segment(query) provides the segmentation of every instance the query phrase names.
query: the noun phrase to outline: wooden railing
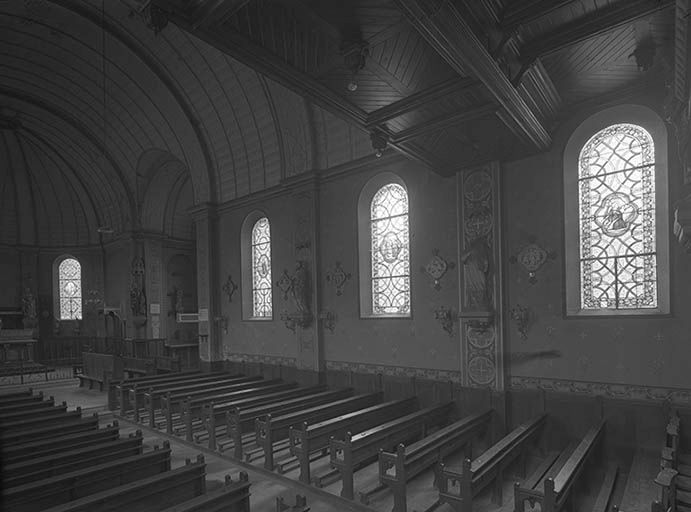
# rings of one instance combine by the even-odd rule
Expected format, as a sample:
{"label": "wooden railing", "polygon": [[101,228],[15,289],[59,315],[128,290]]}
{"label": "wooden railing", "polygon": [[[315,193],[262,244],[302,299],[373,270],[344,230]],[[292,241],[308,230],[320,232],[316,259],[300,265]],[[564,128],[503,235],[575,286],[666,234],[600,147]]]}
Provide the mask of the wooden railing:
{"label": "wooden railing", "polygon": [[91,352],[137,358],[150,358],[167,355],[168,351],[165,345],[166,340],[161,338],[151,339],[132,339],[85,337],[59,337],[55,338],[40,338],[36,346],[34,359],[45,364],[60,365],[72,365],[81,363],[81,353],[86,352]]}

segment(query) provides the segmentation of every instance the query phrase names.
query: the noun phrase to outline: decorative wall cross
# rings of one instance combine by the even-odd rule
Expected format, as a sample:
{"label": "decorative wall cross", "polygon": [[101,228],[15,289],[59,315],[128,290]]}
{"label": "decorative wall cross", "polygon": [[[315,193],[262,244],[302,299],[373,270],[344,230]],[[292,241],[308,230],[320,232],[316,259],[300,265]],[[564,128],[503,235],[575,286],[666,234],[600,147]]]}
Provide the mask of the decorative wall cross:
{"label": "decorative wall cross", "polygon": [[537,283],[536,274],[542,267],[548,259],[555,259],[557,254],[553,251],[549,251],[537,244],[534,236],[530,236],[527,243],[514,255],[510,257],[510,263],[520,263],[523,268],[527,271],[529,278],[529,282],[532,284]]}
{"label": "decorative wall cross", "polygon": [[223,292],[227,295],[230,304],[232,302],[232,297],[235,291],[237,290],[238,286],[233,280],[231,275],[229,274],[226,281],[222,287]]}
{"label": "decorative wall cross", "polygon": [[439,249],[434,248],[432,257],[425,266],[421,267],[421,271],[429,275],[433,281],[433,286],[435,290],[441,290],[441,280],[448,270],[451,270],[455,268],[455,262],[449,262],[439,254]]}
{"label": "decorative wall cross", "polygon": [[336,262],[333,270],[327,272],[326,278],[327,282],[331,283],[335,287],[337,297],[342,295],[344,286],[347,281],[352,277],[350,273],[346,273],[338,260]]}

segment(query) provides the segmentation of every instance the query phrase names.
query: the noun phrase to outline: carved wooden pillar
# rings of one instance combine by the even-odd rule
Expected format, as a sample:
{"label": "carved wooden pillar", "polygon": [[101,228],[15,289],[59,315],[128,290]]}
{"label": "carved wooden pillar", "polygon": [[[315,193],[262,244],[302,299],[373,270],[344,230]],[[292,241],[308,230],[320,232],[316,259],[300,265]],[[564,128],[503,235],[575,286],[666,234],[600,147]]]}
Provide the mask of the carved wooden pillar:
{"label": "carved wooden pillar", "polygon": [[478,387],[489,387],[499,391],[504,388],[502,361],[503,351],[501,253],[500,230],[501,226],[500,207],[500,169],[498,163],[494,162],[483,166],[460,171],[457,175],[459,247],[459,303],[462,381],[465,386]]}
{"label": "carved wooden pillar", "polygon": [[217,288],[220,284],[217,261],[218,248],[217,243],[217,216],[215,205],[207,203],[196,207],[191,212],[195,222],[196,232],[197,272],[197,288],[199,323],[199,354],[203,367],[212,368],[214,362],[222,361],[222,342],[216,323],[212,320],[218,315]]}

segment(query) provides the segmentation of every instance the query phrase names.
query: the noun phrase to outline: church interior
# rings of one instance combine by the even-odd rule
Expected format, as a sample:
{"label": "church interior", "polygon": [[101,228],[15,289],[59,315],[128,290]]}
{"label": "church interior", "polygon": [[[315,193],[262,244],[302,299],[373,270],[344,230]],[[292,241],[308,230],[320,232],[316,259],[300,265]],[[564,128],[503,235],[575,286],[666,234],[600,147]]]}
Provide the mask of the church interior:
{"label": "church interior", "polygon": [[154,511],[597,512],[691,512],[691,0],[4,0],[0,4],[0,440],[4,511]]}

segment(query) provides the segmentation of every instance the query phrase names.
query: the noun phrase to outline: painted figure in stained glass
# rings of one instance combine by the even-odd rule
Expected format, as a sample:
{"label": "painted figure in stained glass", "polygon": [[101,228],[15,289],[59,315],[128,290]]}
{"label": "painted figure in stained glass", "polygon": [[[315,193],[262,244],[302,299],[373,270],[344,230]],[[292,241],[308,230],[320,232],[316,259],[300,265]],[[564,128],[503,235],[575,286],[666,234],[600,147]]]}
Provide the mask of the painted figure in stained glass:
{"label": "painted figure in stained glass", "polygon": [[371,251],[372,305],[374,314],[410,314],[410,284],[408,198],[406,190],[400,184],[392,183],[379,189],[372,200],[370,211]]}
{"label": "painted figure in stained glass", "polygon": [[272,317],[272,293],[271,270],[271,241],[270,226],[268,218],[264,217],[258,220],[254,225],[252,231],[252,279],[253,301],[253,317]]}
{"label": "painted figure in stained glass", "polygon": [[81,267],[78,261],[72,258],[66,258],[60,264],[58,268],[58,284],[60,307],[60,320],[78,320],[82,318],[81,275]]}
{"label": "painted figure in stained glass", "polygon": [[582,309],[633,309],[657,307],[657,286],[655,212],[655,155],[652,137],[642,127],[630,124],[615,124],[595,134],[584,146],[579,156],[579,204],[580,228],[581,305]]}

